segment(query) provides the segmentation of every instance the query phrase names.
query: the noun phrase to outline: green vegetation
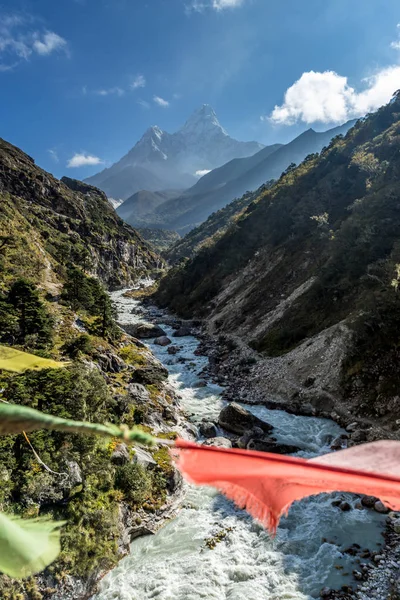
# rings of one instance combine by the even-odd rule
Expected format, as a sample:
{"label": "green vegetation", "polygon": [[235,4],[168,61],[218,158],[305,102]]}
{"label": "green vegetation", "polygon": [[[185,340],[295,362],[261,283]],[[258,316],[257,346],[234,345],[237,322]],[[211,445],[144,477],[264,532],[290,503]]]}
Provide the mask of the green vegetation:
{"label": "green vegetation", "polygon": [[177,232],[164,229],[154,229],[140,228],[136,230],[156,251],[161,253],[165,251],[169,248],[176,242],[180,240],[180,236]]}
{"label": "green vegetation", "polygon": [[[397,395],[400,382],[396,369],[399,343],[398,332],[400,308],[396,291],[400,258],[399,180],[400,172],[400,94],[396,93],[391,103],[358,122],[345,136],[338,136],[318,155],[312,155],[297,167],[290,166],[271,188],[262,192],[230,225],[223,235],[201,249],[188,261],[172,269],[162,281],[156,294],[158,300],[184,316],[222,314],[215,326],[228,333],[242,327],[247,333],[257,329],[257,335],[247,338],[254,349],[271,356],[283,354],[328,327],[344,320],[355,330],[354,346],[349,352],[347,371],[344,381],[346,396],[363,398],[359,405],[361,414],[400,416],[400,407],[383,400]],[[305,290],[286,307],[272,325],[261,328],[266,315],[301,287]],[[364,366],[354,374],[354,366],[361,362]]]}
{"label": "green vegetation", "polygon": [[[116,564],[120,556],[120,503],[124,502],[130,511],[159,508],[166,493],[168,477],[159,465],[150,465],[144,476],[135,483],[137,495],[133,503],[129,485],[124,492],[119,488],[118,467],[111,458],[116,445],[126,438],[126,429],[142,421],[152,409],[145,405],[141,413],[127,389],[134,367],[147,367],[147,354],[131,344],[115,325],[113,309],[103,285],[110,287],[125,285],[162,264],[136,232],[118,218],[102,192],[82,183],[66,179],[61,183],[37,167],[32,160],[18,149],[0,140],[0,165],[2,173],[2,187],[0,193],[0,343],[17,346],[16,350],[0,348],[0,368],[18,358],[18,349],[27,349],[37,355],[25,363],[28,368],[40,368],[41,355],[58,361],[67,357],[71,363],[64,369],[28,370],[22,373],[0,373],[0,399],[28,410],[37,409],[46,417],[49,428],[59,418],[89,422],[91,430],[114,435],[112,444],[97,436],[86,436],[58,424],[58,430],[36,430],[28,435],[33,448],[50,470],[46,470],[38,460],[23,435],[12,433],[0,437],[0,510],[25,519],[43,517],[68,523],[61,531],[61,552],[58,559],[45,571],[51,588],[45,589],[42,581],[34,577],[19,583],[5,575],[0,575],[0,597],[5,600],[47,600],[68,576],[81,577],[84,583]],[[151,431],[142,431],[137,440],[145,441]]]}
{"label": "green vegetation", "polygon": [[40,295],[34,284],[22,278],[16,280],[11,286],[8,293],[0,302],[0,340],[17,343],[27,347],[42,349],[49,347],[52,341],[53,320],[40,297]]}
{"label": "green vegetation", "polygon": [[174,264],[185,258],[191,258],[201,250],[214,245],[218,239],[220,239],[228,229],[240,216],[250,203],[257,199],[264,189],[271,186],[273,182],[271,181],[264,185],[256,192],[244,194],[241,198],[235,200],[219,210],[211,214],[206,221],[196,228],[191,231],[184,237],[164,252],[165,257]]}
{"label": "green vegetation", "polygon": [[95,319],[88,319],[84,320],[86,327],[91,334],[99,336],[103,338],[118,338],[120,334],[114,320],[115,315],[110,298],[99,281],[92,277],[87,276],[82,269],[71,265],[66,272],[66,280],[61,297],[74,311],[84,311]]}

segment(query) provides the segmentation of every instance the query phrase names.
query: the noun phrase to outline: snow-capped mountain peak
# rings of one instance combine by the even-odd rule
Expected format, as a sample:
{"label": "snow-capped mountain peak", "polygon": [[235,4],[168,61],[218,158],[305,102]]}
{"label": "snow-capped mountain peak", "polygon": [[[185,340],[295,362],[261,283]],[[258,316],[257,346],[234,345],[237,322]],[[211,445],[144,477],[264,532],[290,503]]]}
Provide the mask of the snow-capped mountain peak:
{"label": "snow-capped mountain peak", "polygon": [[213,108],[209,104],[204,104],[192,114],[180,130],[171,134],[156,126],[150,127],[132,149],[118,162],[87,180],[91,184],[101,188],[111,197],[125,199],[137,191],[144,189],[152,191],[163,189],[185,189],[194,184],[198,178],[197,173],[211,170],[233,159],[250,156],[264,147],[256,142],[244,142],[232,139],[221,125]]}
{"label": "snow-capped mountain peak", "polygon": [[227,132],[221,125],[213,108],[208,104],[204,104],[192,114],[178,133],[182,134],[186,137],[193,137],[191,138],[201,137],[205,135],[211,135],[213,136],[218,133],[228,137]]}

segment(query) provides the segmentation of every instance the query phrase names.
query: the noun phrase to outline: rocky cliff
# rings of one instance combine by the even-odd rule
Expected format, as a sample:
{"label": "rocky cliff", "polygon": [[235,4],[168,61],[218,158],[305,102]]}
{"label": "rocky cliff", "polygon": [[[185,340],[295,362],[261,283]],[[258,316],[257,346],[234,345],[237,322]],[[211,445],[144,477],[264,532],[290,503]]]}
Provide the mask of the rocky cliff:
{"label": "rocky cliff", "polygon": [[131,283],[140,275],[161,265],[159,259],[135,231],[118,217],[103,192],[89,185],[67,178],[59,181],[38,167],[30,157],[4,140],[0,140],[0,226],[3,230],[3,236],[15,237],[10,226],[12,221],[19,232],[24,231],[25,238],[31,236],[30,251],[36,246],[37,257],[45,271],[48,261],[54,261],[64,265],[70,260],[75,262],[84,261],[87,272],[97,276],[108,286],[115,287]]}

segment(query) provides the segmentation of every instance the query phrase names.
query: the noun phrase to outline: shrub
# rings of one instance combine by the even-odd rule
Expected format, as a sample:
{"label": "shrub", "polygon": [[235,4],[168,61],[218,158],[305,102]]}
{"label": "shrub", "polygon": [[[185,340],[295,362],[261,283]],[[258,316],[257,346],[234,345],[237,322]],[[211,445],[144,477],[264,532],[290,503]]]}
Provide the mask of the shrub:
{"label": "shrub", "polygon": [[152,487],[152,483],[150,475],[146,472],[144,468],[136,463],[129,463],[118,468],[115,477],[115,486],[119,489],[123,491],[127,500],[135,504],[141,504],[151,495]]}

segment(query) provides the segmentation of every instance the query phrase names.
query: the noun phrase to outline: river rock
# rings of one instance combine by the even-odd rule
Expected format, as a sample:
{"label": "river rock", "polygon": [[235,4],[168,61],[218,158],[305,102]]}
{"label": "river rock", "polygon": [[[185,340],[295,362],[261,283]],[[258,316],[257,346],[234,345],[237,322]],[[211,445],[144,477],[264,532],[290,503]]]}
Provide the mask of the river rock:
{"label": "river rock", "polygon": [[324,587],[320,592],[320,597],[323,598],[329,598],[331,594],[331,589],[328,587]]}
{"label": "river rock", "polygon": [[218,433],[217,428],[215,424],[209,421],[204,421],[199,424],[199,428],[198,428],[201,435],[207,438],[216,438]]}
{"label": "river rock", "polygon": [[136,324],[131,324],[123,325],[124,330],[130,335],[140,339],[146,339],[155,338],[159,337],[166,336],[166,332],[159,326],[154,324],[148,323],[140,323]]}
{"label": "river rock", "polygon": [[389,513],[389,509],[379,500],[377,500],[374,504],[374,510],[379,513],[382,514],[387,514]]}
{"label": "river rock", "polygon": [[343,512],[348,512],[352,510],[352,508],[351,504],[345,501],[342,501],[339,505],[339,509]]}
{"label": "river rock", "polygon": [[165,347],[172,343],[170,338],[169,338],[166,336],[162,336],[160,337],[159,337],[154,340],[154,344]]}
{"label": "river rock", "polygon": [[352,433],[351,432],[350,439],[353,441],[357,443],[359,442],[363,442],[367,440],[367,434],[365,431],[361,430],[358,430]]}
{"label": "river rock", "polygon": [[258,439],[263,437],[264,436],[264,432],[261,428],[257,427],[255,427],[251,429],[246,431],[237,441],[237,443],[238,447],[242,449],[246,449],[249,442],[253,439]]}
{"label": "river rock", "polygon": [[184,337],[191,336],[192,334],[192,330],[188,327],[182,326],[174,332],[173,336],[176,337]]}
{"label": "river rock", "polygon": [[227,431],[241,435],[256,426],[261,428],[266,434],[273,430],[270,424],[263,421],[233,401],[232,403],[227,405],[221,412],[219,416],[219,422],[220,426],[227,430]]}
{"label": "river rock", "polygon": [[346,449],[348,446],[348,435],[344,434],[340,434],[332,443],[331,446],[331,450],[337,450]]}
{"label": "river rock", "polygon": [[207,383],[203,380],[197,380],[193,385],[194,388],[202,388],[207,387]]}
{"label": "river rock", "polygon": [[283,455],[292,454],[297,452],[301,449],[292,445],[278,443],[274,440],[270,438],[264,439],[251,439],[247,445],[247,449],[256,451],[274,453]]}
{"label": "river rock", "polygon": [[150,535],[154,535],[154,531],[145,526],[139,526],[135,527],[132,527],[129,531],[130,541],[132,541],[140,537]]}
{"label": "river rock", "polygon": [[211,438],[204,442],[203,443],[204,446],[213,446],[221,448],[232,448],[232,443],[229,439],[222,437],[214,437],[216,438]]}
{"label": "river rock", "polygon": [[179,348],[176,346],[169,346],[167,350],[168,354],[173,355],[177,354],[179,352]]}
{"label": "river rock", "polygon": [[400,518],[399,518],[395,520],[393,524],[394,531],[396,534],[400,534]]}
{"label": "river rock", "polygon": [[361,503],[364,507],[369,508],[373,508],[375,504],[378,500],[376,497],[370,496],[363,496],[361,500]]}

